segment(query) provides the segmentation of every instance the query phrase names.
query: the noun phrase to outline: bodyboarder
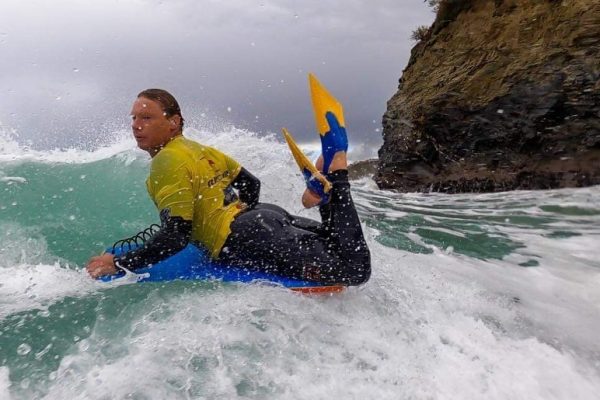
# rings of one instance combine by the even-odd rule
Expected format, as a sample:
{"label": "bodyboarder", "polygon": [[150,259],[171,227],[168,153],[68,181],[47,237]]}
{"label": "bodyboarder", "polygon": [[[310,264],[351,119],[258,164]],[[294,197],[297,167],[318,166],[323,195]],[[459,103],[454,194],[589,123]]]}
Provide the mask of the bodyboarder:
{"label": "bodyboarder", "polygon": [[155,264],[179,252],[190,243],[205,249],[212,258],[224,263],[292,278],[334,285],[356,285],[366,282],[371,275],[370,257],[350,191],[346,156],[348,145],[340,104],[311,76],[311,87],[317,125],[321,134],[322,152],[316,166],[302,169],[308,186],[302,197],[302,203],[306,208],[318,206],[322,222],[291,215],[279,206],[259,202],[260,181],[235,160],[218,150],[185,138],[183,132],[184,120],[178,103],[170,93],[161,89],[148,89],[138,94],[131,111],[133,134],[139,148],[149,153],[152,158],[149,177],[146,182],[148,193],[158,209],[160,217],[160,229],[138,248],[118,256],[108,253],[90,259],[85,269],[94,278],[117,273],[119,269],[133,270]]}

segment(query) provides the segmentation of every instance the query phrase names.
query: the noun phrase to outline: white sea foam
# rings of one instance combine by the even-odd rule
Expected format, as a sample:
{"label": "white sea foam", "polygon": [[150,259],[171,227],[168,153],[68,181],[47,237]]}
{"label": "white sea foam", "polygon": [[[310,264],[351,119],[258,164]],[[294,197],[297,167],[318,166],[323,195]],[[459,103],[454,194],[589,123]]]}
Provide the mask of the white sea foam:
{"label": "white sea foam", "polygon": [[35,309],[44,309],[49,305],[69,295],[83,295],[93,289],[94,283],[79,270],[71,269],[60,259],[50,254],[44,239],[15,224],[0,224],[0,231],[4,235],[0,244],[0,320],[14,313]]}
{"label": "white sea foam", "polygon": [[9,184],[16,183],[27,183],[27,179],[23,177],[2,176],[1,176],[0,177],[0,182],[4,182]]}
{"label": "white sea foam", "polygon": [[52,265],[44,264],[33,265],[25,264],[20,264],[13,267],[0,268],[0,320],[7,316],[18,312],[37,309],[45,309],[53,303],[62,299],[67,296],[82,296],[98,288],[98,284],[90,279],[88,275],[78,270],[69,269],[57,263]]}
{"label": "white sea foam", "polygon": [[[65,149],[39,150],[34,150],[26,146],[20,144],[13,138],[4,135],[0,135],[0,163],[28,162],[37,162],[65,164],[75,164],[95,162],[128,152],[133,152],[136,148],[135,142],[133,138],[125,132],[116,133],[115,139],[112,143],[102,146],[94,150],[85,150],[73,148]],[[140,150],[139,155],[143,154]]]}
{"label": "white sea foam", "polygon": [[46,398],[84,399],[136,397],[161,398],[231,398],[238,397],[296,399],[328,398],[334,396],[386,399],[406,398],[517,399],[594,399],[600,389],[600,378],[592,368],[571,352],[536,337],[536,332],[519,326],[528,306],[514,303],[499,283],[491,288],[455,273],[457,269],[473,278],[482,275],[481,268],[464,268],[464,260],[441,254],[434,256],[403,253],[370,241],[374,256],[375,274],[366,287],[330,297],[301,296],[282,289],[251,286],[217,287],[212,290],[190,290],[166,299],[150,297],[124,336],[115,341],[105,336],[106,326],[98,325],[83,348],[77,347],[63,360]]}
{"label": "white sea foam", "polygon": [[[146,154],[137,148],[135,141],[129,131],[122,130],[114,133],[111,141],[91,150],[76,148],[40,150],[33,150],[28,146],[19,143],[14,136],[0,131],[0,162],[30,161],[54,163],[73,163],[73,164],[94,162],[109,158],[121,153],[132,152],[138,156]],[[189,137],[200,141],[204,144],[216,147],[225,152],[235,153],[239,151],[242,158],[248,158],[272,150],[281,152],[289,155],[289,150],[282,140],[276,141],[273,136],[259,136],[244,129],[239,129],[232,126],[221,126],[222,131],[216,132],[202,129],[186,128],[183,134]],[[300,144],[300,146],[307,155],[315,159],[320,155],[320,142]],[[365,151],[361,146],[361,151]]]}
{"label": "white sea foam", "polygon": [[11,384],[9,377],[9,371],[8,367],[0,366],[0,398],[6,400],[11,400],[12,396],[10,392],[10,388]]}

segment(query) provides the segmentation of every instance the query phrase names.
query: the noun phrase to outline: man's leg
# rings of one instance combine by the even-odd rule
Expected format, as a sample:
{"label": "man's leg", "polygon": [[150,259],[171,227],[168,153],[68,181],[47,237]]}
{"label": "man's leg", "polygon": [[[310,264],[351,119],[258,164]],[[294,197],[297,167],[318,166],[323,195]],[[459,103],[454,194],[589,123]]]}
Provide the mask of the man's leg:
{"label": "man's leg", "polygon": [[[242,214],[231,225],[232,232],[226,242],[220,256],[220,261],[236,266],[240,266],[293,278],[331,284],[342,284],[353,285],[363,283],[368,279],[370,268],[365,267],[365,257],[359,258],[349,251],[349,257],[341,255],[339,240],[333,239],[349,233],[338,228],[350,220],[344,212],[334,212],[339,223],[334,224],[335,228],[326,237],[292,225],[287,213],[270,207],[260,209],[259,207]],[[362,249],[367,251],[366,262],[368,266],[368,250],[365,245]],[[343,193],[340,198],[345,199]]]}

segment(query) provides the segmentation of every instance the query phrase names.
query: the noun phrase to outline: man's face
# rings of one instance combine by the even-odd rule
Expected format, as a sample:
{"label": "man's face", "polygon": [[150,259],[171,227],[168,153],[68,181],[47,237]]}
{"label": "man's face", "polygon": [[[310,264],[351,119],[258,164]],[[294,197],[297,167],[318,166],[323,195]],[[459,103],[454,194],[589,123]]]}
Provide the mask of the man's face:
{"label": "man's face", "polygon": [[132,128],[134,136],[139,148],[148,152],[152,155],[156,154],[172,137],[179,133],[178,116],[167,118],[161,106],[158,102],[142,97],[138,97],[134,103],[131,112],[132,124]]}

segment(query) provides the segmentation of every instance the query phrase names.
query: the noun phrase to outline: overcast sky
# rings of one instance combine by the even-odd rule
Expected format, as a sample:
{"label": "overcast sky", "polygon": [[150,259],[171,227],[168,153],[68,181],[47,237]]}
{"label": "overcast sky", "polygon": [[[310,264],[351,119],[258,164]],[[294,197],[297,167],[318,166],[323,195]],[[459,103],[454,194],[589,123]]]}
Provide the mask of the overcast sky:
{"label": "overcast sky", "polygon": [[394,94],[413,45],[409,35],[417,26],[432,23],[434,15],[422,0],[304,0],[300,1],[198,0],[0,0],[0,122],[7,128],[16,130],[20,141],[30,141],[35,148],[66,147],[88,147],[105,142],[112,132],[128,124],[130,105],[139,91],[152,87],[166,88],[176,96],[190,125],[199,128],[218,129],[229,123],[258,133],[277,132],[283,126],[287,126],[301,143],[315,139],[306,74],[312,71],[344,103],[352,144],[363,143],[375,148],[381,145],[381,119],[387,100]]}

